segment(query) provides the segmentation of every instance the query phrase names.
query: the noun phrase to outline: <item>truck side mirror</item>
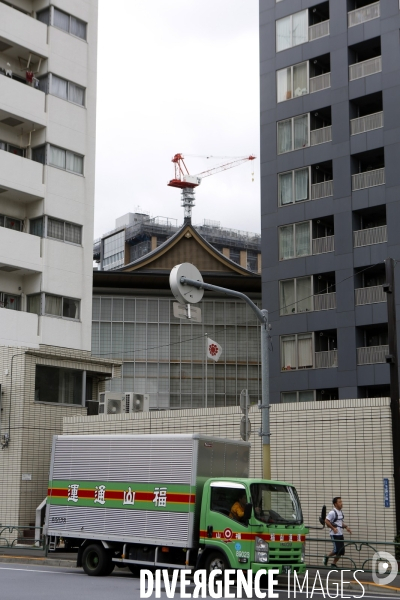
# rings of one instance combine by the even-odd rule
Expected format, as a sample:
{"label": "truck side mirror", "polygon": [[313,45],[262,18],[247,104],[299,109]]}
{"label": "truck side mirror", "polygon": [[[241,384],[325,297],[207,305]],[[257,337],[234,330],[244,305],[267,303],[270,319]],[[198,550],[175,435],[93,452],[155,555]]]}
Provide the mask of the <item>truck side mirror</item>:
{"label": "truck side mirror", "polygon": [[319,517],[319,521],[322,526],[325,527],[325,522],[327,511],[325,504],[322,508],[321,512],[321,516]]}
{"label": "truck side mirror", "polygon": [[244,514],[244,520],[247,521],[249,520],[252,514],[252,511],[253,507],[252,503],[248,503],[245,505]]}

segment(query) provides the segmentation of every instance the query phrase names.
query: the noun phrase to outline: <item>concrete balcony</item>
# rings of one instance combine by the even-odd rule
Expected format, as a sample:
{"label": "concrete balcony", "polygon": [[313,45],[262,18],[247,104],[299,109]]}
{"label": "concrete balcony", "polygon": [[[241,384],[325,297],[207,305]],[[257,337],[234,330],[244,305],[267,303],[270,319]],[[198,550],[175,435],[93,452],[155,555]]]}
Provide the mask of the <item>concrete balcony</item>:
{"label": "concrete balcony", "polygon": [[322,37],[328,36],[330,33],[330,22],[331,21],[327,20],[316,24],[309,27],[309,41],[313,41]]}
{"label": "concrete balcony", "polygon": [[386,357],[389,353],[389,346],[384,345],[382,346],[377,346],[365,347],[357,348],[357,365],[364,365],[373,364],[386,363]]}
{"label": "concrete balcony", "polygon": [[354,232],[354,248],[366,246],[383,243],[387,242],[387,227],[385,224],[384,226],[376,227],[368,229],[359,230]]}
{"label": "concrete balcony", "polygon": [[327,197],[333,196],[333,180],[329,180],[331,181],[327,181],[311,185],[311,200],[315,200]]}
{"label": "concrete balcony", "polygon": [[325,253],[334,252],[334,248],[335,244],[334,245],[335,236],[327,236],[325,237],[317,238],[312,240],[312,251],[313,255],[316,255]]}
{"label": "concrete balcony", "polygon": [[349,28],[366,22],[380,17],[380,2],[376,2],[360,8],[359,8],[348,13],[348,26]]}
{"label": "concrete balcony", "polygon": [[39,21],[0,2],[0,36],[4,41],[13,47],[6,52],[14,54],[17,51],[15,58],[21,55],[17,47],[25,49],[39,57],[46,58],[49,51],[47,41],[47,26]]}
{"label": "concrete balcony", "polygon": [[310,93],[318,92],[331,87],[331,73],[326,73],[309,79],[309,87]]}
{"label": "concrete balcony", "polygon": [[338,366],[337,350],[328,351],[318,352],[315,353],[315,369],[330,368],[334,368]]}
{"label": "concrete balcony", "polygon": [[40,255],[41,240],[39,237],[1,227],[0,230],[0,269],[8,273],[13,274],[21,275],[33,273],[40,273],[42,270],[42,259]]}
{"label": "concrete balcony", "polygon": [[382,285],[374,286],[362,288],[355,289],[355,306],[361,306],[371,304],[386,302],[387,300],[387,296],[383,289]]}
{"label": "concrete balcony", "polygon": [[351,135],[356,135],[383,127],[383,111],[357,118],[350,121],[351,127]]}
{"label": "concrete balcony", "polygon": [[378,56],[368,60],[360,62],[354,64],[349,66],[349,80],[353,81],[363,77],[369,76],[382,71],[382,57]]}
{"label": "concrete balcony", "polygon": [[385,184],[385,167],[379,169],[368,171],[363,172],[352,175],[352,191],[356,191],[377,186]]}
{"label": "concrete balcony", "polygon": [[314,311],[331,310],[336,308],[336,292],[332,292],[330,293],[320,294],[314,295]]}
{"label": "concrete balcony", "polygon": [[40,338],[38,335],[38,316],[34,314],[18,311],[11,310],[4,308],[0,308],[0,345],[9,346],[22,346],[39,347]]}
{"label": "concrete balcony", "polygon": [[6,76],[0,75],[0,121],[10,116],[19,120],[18,127],[23,127],[27,132],[35,127],[36,130],[45,126],[47,121],[47,117],[45,111],[45,94],[39,90],[24,84],[16,80]]}
{"label": "concrete balcony", "polygon": [[18,202],[31,202],[45,197],[45,187],[43,184],[43,165],[28,159],[0,150],[0,190],[2,193],[2,198],[6,198]]}
{"label": "concrete balcony", "polygon": [[323,127],[318,129],[312,130],[310,133],[310,145],[313,146],[332,141],[332,126]]}

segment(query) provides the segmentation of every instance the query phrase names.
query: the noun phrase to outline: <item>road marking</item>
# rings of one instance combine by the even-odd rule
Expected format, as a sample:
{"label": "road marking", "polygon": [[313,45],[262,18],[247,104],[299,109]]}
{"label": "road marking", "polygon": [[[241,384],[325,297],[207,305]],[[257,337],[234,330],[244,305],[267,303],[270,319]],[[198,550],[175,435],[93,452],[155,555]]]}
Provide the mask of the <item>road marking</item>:
{"label": "road marking", "polygon": [[77,574],[75,573],[65,572],[49,571],[34,569],[12,568],[13,567],[6,568],[8,567],[0,567],[0,570],[4,570],[21,571],[31,572],[38,573],[45,573],[64,574]]}

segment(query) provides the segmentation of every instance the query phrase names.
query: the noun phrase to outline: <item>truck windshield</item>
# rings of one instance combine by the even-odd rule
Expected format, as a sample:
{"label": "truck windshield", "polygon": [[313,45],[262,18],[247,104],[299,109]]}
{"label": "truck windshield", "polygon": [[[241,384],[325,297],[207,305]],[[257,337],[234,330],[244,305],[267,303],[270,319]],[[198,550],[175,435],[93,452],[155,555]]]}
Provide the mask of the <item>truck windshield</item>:
{"label": "truck windshield", "polygon": [[260,483],[251,485],[251,494],[254,511],[254,516],[259,520],[269,524],[297,525],[303,523],[303,517],[299,499],[296,491],[294,487],[278,484],[274,484]]}

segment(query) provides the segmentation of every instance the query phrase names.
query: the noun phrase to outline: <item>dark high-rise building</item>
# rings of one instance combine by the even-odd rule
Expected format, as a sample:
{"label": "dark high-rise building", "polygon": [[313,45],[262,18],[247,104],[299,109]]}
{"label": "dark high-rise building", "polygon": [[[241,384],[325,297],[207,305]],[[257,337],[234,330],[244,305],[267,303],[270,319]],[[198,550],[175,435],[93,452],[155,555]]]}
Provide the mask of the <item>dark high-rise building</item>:
{"label": "dark high-rise building", "polygon": [[[271,402],[280,402],[389,396],[389,369],[385,359],[388,352],[388,331],[386,297],[382,287],[385,280],[384,260],[389,256],[400,260],[400,0],[333,0],[316,3],[312,0],[260,0],[262,213],[263,305],[269,309],[273,340],[271,359]],[[400,299],[400,271],[396,269],[397,295]]]}

